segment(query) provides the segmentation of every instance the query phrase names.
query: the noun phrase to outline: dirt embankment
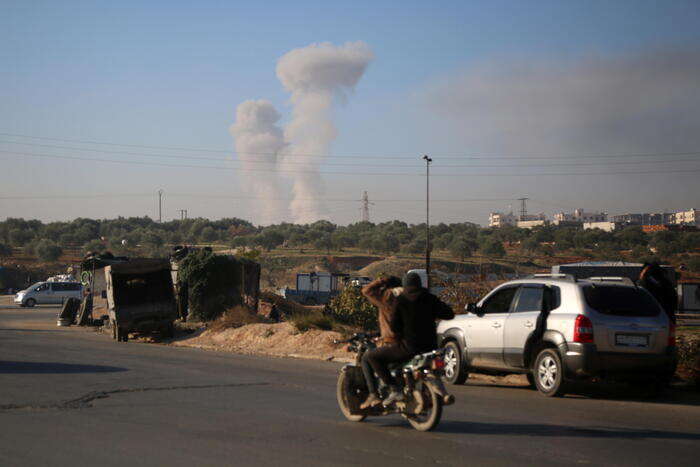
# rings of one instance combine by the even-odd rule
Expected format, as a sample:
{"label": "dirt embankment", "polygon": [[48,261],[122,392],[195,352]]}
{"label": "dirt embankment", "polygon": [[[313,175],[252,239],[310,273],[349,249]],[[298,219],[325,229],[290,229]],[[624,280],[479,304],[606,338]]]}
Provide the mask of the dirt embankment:
{"label": "dirt embankment", "polygon": [[290,323],[284,322],[272,324],[259,323],[251,324],[236,328],[229,328],[221,331],[205,330],[197,335],[174,341],[172,345],[233,352],[247,354],[258,354],[282,357],[290,357],[339,361],[352,361],[354,354],[347,352],[344,345],[333,344],[333,341],[343,339],[339,333],[331,331],[311,330],[301,333],[294,328]]}

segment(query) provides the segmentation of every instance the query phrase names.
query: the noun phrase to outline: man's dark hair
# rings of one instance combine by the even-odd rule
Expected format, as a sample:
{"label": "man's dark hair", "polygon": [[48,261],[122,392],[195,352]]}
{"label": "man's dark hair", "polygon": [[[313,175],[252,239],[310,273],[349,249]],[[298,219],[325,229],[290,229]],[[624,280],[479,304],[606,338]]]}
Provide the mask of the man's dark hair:
{"label": "man's dark hair", "polygon": [[386,283],[387,287],[392,288],[401,287],[402,283],[401,279],[395,276],[390,276],[386,279]]}

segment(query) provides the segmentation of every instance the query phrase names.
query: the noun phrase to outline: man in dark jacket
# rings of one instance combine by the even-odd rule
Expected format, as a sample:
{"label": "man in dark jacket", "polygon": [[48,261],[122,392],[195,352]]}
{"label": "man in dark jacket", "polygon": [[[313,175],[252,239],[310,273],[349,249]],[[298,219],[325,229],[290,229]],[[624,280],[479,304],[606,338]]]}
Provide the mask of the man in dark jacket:
{"label": "man in dark jacket", "polygon": [[398,299],[391,323],[391,327],[398,338],[398,343],[380,348],[370,354],[369,362],[377,375],[384,383],[390,387],[391,392],[383,404],[387,405],[403,399],[403,395],[399,390],[388,369],[388,365],[393,362],[402,362],[408,360],[417,354],[437,349],[436,319],[450,319],[454,317],[452,309],[423,287],[419,275],[415,273],[409,273],[403,279],[403,290]]}

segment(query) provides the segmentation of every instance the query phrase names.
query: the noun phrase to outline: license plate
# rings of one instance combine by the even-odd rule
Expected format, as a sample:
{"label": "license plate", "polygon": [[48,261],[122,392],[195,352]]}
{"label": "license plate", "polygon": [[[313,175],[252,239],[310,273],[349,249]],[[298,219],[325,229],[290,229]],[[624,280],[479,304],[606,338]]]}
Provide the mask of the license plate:
{"label": "license plate", "polygon": [[630,334],[616,334],[616,345],[634,347],[648,347],[648,336],[644,335]]}

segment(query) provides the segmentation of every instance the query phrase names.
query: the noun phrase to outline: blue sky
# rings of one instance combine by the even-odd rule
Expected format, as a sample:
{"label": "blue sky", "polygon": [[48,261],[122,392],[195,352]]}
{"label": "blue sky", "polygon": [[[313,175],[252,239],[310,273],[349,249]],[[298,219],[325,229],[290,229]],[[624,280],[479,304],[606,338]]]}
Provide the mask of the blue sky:
{"label": "blue sky", "polygon": [[[234,121],[236,105],[248,99],[269,98],[287,121],[290,113],[289,97],[275,75],[276,62],[286,51],[318,42],[365,41],[376,56],[347,102],[334,110],[338,136],[330,151],[335,155],[434,155],[438,165],[442,154],[513,153],[521,146],[530,155],[549,148],[563,155],[594,153],[700,151],[698,110],[684,108],[681,129],[659,134],[655,147],[599,138],[587,128],[580,135],[608,144],[583,144],[575,137],[553,137],[557,145],[520,144],[520,126],[499,113],[492,122],[509,122],[503,127],[481,129],[480,134],[513,139],[504,145],[469,133],[474,115],[436,110],[435,96],[458,95],[483,107],[469,110],[477,115],[493,111],[491,104],[496,97],[517,98],[506,71],[526,69],[540,76],[560,76],[561,72],[582,76],[651,53],[696,58],[700,45],[700,4],[696,1],[636,1],[340,2],[138,2],[4,1],[0,18],[2,70],[0,77],[0,133],[154,146],[233,149],[229,127]],[[246,201],[178,196],[174,194],[243,195],[236,171],[172,168],[41,158],[0,153],[0,216],[53,219],[155,214],[153,197],[61,199],[1,199],[10,196],[40,195],[149,194],[161,187],[166,191],[166,218],[178,217],[177,209],[188,208],[191,216],[255,218],[255,211]],[[544,203],[531,209],[551,211],[560,206],[618,211],[698,208],[697,172],[681,174],[562,177],[444,177],[435,181],[433,195],[436,199],[515,198],[525,195]],[[324,176],[328,198],[359,199],[362,189],[377,199],[412,199],[422,197],[420,178],[340,175]],[[475,203],[447,203],[435,205],[434,220],[484,222],[489,210],[506,209],[510,201]],[[41,140],[1,136],[0,150],[148,161],[148,157],[15,145],[8,142],[48,143]],[[423,213],[412,204],[377,201],[372,218],[379,220],[397,217],[416,223]],[[512,90],[489,89],[486,96],[463,96],[448,83],[474,87],[473,73],[499,76],[493,81]],[[345,224],[359,218],[359,203],[331,202],[328,218]],[[678,86],[681,92],[692,93],[694,68],[690,67]],[[649,198],[639,189],[654,180],[665,186]],[[633,135],[635,116],[624,116],[626,134]],[[409,159],[396,162],[402,172],[416,170]],[[670,102],[655,100],[654,110],[684,100]],[[673,72],[673,62],[661,60],[666,73]],[[644,99],[649,83],[642,84],[639,99]],[[99,149],[103,146],[48,142]],[[639,125],[647,135],[656,124]],[[661,72],[652,85],[670,78]],[[692,163],[673,167],[699,169]],[[674,120],[673,108],[664,114]]]}

